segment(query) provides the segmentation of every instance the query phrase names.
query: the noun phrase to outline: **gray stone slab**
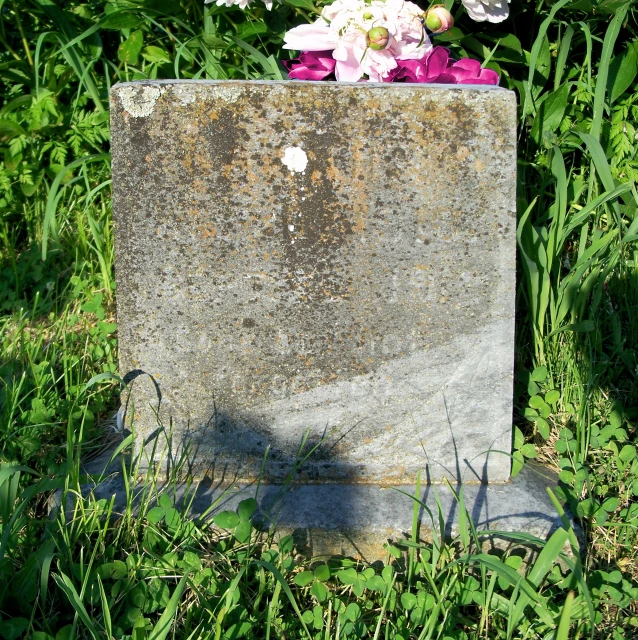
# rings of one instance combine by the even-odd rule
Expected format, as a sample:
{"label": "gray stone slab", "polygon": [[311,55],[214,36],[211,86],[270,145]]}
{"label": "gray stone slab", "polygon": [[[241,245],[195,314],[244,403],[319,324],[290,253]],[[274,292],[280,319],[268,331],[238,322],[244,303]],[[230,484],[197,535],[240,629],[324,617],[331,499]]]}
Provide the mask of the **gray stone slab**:
{"label": "gray stone slab", "polygon": [[[417,504],[418,540],[431,542],[435,534],[440,537],[439,506],[443,525],[444,537],[449,540],[458,537],[460,503],[452,492],[462,492],[467,513],[485,545],[503,548],[521,541],[519,534],[528,534],[543,542],[563,523],[548,497],[547,488],[554,489],[559,480],[553,470],[529,461],[519,474],[507,483],[487,485],[450,485],[440,484],[422,485],[418,494],[414,484],[388,487],[371,484],[309,484],[293,480],[287,485],[255,483],[228,485],[229,478],[220,474],[192,485],[171,481],[166,487],[159,481],[158,490],[166,490],[181,510],[188,501],[190,517],[197,518],[206,513],[209,519],[222,510],[236,510],[240,500],[256,497],[259,507],[254,521],[263,528],[284,535],[292,532],[299,550],[312,557],[324,555],[343,555],[362,559],[370,562],[385,558],[385,543],[411,539],[415,501],[412,496],[418,496],[421,504]],[[114,512],[124,511],[126,494],[120,471],[121,465],[118,459],[94,490],[97,498],[115,499]],[[87,464],[86,471],[98,479],[108,457]],[[582,538],[582,532],[577,523],[571,522],[578,536]],[[94,488],[87,484],[86,491]]]}
{"label": "gray stone slab", "polygon": [[[166,81],[116,85],[111,94],[113,174],[118,326],[122,375],[133,370],[148,372],[132,382],[135,429],[150,442],[158,420],[173,427],[175,447],[190,445],[204,465],[226,465],[246,480],[258,476],[267,446],[266,479],[280,481],[291,469],[305,433],[316,451],[302,466],[302,478],[313,481],[409,484],[428,461],[431,481],[506,482],[510,471],[515,270],[515,96],[496,87],[307,82],[220,82]],[[157,410],[157,384],[163,400]]]}

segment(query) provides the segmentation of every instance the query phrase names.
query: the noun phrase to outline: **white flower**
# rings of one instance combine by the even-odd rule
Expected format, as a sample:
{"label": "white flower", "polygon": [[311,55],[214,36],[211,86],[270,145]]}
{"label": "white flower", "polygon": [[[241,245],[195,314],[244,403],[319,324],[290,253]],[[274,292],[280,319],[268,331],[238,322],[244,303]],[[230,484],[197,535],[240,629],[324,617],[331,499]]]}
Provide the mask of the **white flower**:
{"label": "white flower", "polygon": [[469,16],[476,21],[486,21],[494,23],[503,22],[509,15],[509,9],[508,4],[511,0],[461,0],[466,9]]}
{"label": "white flower", "polygon": [[[302,25],[287,32],[284,37],[284,48],[305,51],[333,51],[332,56],[336,61],[335,73],[337,80],[357,82],[366,74],[370,81],[382,82],[397,65],[396,59],[421,59],[432,47],[422,24],[423,11],[414,3],[404,0],[336,0],[331,4],[324,7],[320,18],[313,25]],[[382,28],[388,31],[387,42],[383,49],[376,50],[368,45],[367,34],[373,28]]]}
{"label": "white flower", "polygon": [[[253,2],[253,0],[216,0],[216,6],[228,6],[226,7],[237,6],[243,10]],[[267,9],[271,10],[273,4],[272,0],[264,0],[264,5],[265,3]],[[205,0],[205,4],[211,3],[215,0]]]}

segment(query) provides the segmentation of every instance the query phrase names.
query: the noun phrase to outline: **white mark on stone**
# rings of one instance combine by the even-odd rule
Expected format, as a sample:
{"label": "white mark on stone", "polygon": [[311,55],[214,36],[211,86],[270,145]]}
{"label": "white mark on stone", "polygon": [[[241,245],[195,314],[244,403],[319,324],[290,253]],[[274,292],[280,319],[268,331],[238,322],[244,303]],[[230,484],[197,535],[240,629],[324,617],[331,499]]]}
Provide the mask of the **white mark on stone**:
{"label": "white mark on stone", "polygon": [[143,85],[139,86],[125,86],[120,88],[119,93],[120,100],[125,110],[133,117],[147,117],[151,115],[157,101],[161,95],[161,91],[160,87],[152,85]]}
{"label": "white mark on stone", "polygon": [[285,149],[283,158],[281,158],[282,163],[288,168],[291,173],[303,173],[307,167],[308,159],[306,153],[299,147],[289,147]]}
{"label": "white mark on stone", "polygon": [[290,232],[293,232],[295,228],[294,225],[290,224],[292,225],[288,225],[288,228]]}
{"label": "white mark on stone", "polygon": [[237,101],[241,96],[243,92],[242,86],[224,85],[213,85],[212,90],[214,97],[219,98],[229,103],[233,103]]}

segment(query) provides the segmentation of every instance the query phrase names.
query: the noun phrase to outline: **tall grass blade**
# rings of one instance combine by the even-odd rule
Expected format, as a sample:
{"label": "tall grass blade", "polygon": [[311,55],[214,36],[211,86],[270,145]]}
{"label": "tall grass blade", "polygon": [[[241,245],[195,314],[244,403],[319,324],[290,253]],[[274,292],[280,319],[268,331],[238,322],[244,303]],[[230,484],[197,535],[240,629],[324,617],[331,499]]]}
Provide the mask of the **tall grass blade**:
{"label": "tall grass blade", "polygon": [[67,173],[78,166],[83,166],[89,163],[103,160],[108,162],[110,159],[110,154],[96,154],[75,160],[63,168],[56,176],[50,188],[45,209],[42,231],[42,259],[46,260],[49,235],[55,238],[57,237],[56,210],[61,193],[59,193],[60,186]]}
{"label": "tall grass blade", "polygon": [[601,130],[604,104],[607,87],[607,81],[609,70],[609,66],[613,52],[613,48],[630,5],[629,2],[618,8],[607,29],[604,40],[601,57],[599,63],[594,96],[593,113],[590,134],[597,140],[599,139]]}
{"label": "tall grass blade", "polygon": [[188,575],[184,575],[179,582],[159,620],[152,630],[148,637],[148,640],[165,640],[171,628],[174,619],[176,615],[180,600],[186,584]]}
{"label": "tall grass blade", "polygon": [[59,574],[53,574],[53,578],[58,586],[68,598],[75,611],[77,616],[81,619],[94,640],[100,640],[100,635],[94,625],[82,601],[70,579],[62,572]]}

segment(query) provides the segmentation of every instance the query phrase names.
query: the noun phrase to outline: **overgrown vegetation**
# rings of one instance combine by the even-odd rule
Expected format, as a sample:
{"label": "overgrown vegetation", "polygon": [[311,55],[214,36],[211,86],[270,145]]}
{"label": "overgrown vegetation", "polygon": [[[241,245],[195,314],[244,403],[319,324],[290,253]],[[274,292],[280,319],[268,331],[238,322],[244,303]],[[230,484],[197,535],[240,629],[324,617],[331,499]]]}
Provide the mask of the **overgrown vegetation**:
{"label": "overgrown vegetation", "polygon": [[[254,502],[244,501],[237,512],[196,520],[175,509],[175,496],[148,477],[133,518],[133,488],[121,516],[105,501],[79,497],[79,458],[99,449],[111,436],[117,389],[96,376],[117,371],[108,143],[108,90],[117,81],[148,78],[281,78],[281,36],[286,26],[306,21],[313,11],[309,0],[288,0],[270,12],[258,7],[242,12],[193,0],[67,0],[0,0],[0,186],[0,329],[0,635],[6,638],[169,637],[455,638],[630,638],[638,636],[638,460],[636,449],[638,409],[638,152],[637,119],[638,27],[634,2],[617,0],[535,3],[513,0],[509,21],[479,29],[458,12],[456,28],[438,38],[456,54],[477,56],[501,73],[501,84],[517,91],[520,107],[519,170],[519,293],[514,471],[528,458],[540,457],[560,470],[559,498],[581,518],[587,540],[581,547],[567,523],[547,542],[512,535],[512,549],[500,556],[483,554],[469,521],[454,542],[435,537],[431,545],[409,542],[388,547],[387,563],[369,568],[341,558],[311,565],[295,555],[291,539],[254,529]],[[49,496],[57,489],[72,508],[49,518]],[[529,566],[520,565],[523,545],[540,552]],[[573,547],[574,558],[561,555],[565,542]]]}

